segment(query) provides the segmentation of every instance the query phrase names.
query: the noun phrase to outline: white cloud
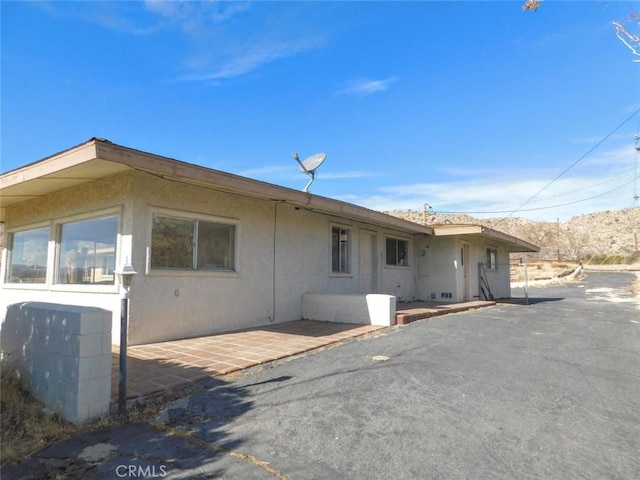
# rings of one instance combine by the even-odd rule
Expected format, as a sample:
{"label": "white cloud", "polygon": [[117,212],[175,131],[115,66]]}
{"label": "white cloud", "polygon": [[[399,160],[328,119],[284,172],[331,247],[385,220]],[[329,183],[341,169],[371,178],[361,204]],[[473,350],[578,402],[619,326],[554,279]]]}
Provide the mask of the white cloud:
{"label": "white cloud", "polygon": [[318,172],[318,177],[322,177],[324,179],[348,179],[361,178],[372,177],[381,175],[382,174],[372,172],[364,171],[348,171],[346,172],[328,172],[326,173],[322,172]]}
{"label": "white cloud", "polygon": [[[147,0],[138,2],[44,2],[40,8],[47,10],[49,14],[58,16],[69,15],[114,31],[138,35],[177,35],[184,38],[171,38],[171,42],[181,42],[187,46],[178,53],[181,57],[170,61],[187,73],[177,76],[180,81],[211,81],[237,78],[278,60],[290,57],[324,45],[326,33],[316,34],[317,30],[305,29],[295,16],[285,21],[277,11],[260,6],[262,11],[252,12],[253,4],[248,2],[170,0]],[[141,8],[147,15],[140,15]]]}
{"label": "white cloud", "polygon": [[237,14],[249,10],[249,2],[227,2],[211,1],[199,2],[184,0],[145,0],[144,4],[146,9],[150,12],[159,15],[165,19],[168,23],[177,25],[186,33],[190,35],[204,35],[213,25],[227,21]]}
{"label": "white cloud", "polygon": [[375,80],[357,80],[349,82],[346,87],[339,90],[338,93],[349,95],[362,96],[366,96],[387,90],[391,84],[397,81],[399,77],[392,76],[385,79]]}
{"label": "white cloud", "polygon": [[[239,175],[265,181],[273,182],[277,184],[284,183],[291,180],[303,180],[307,177],[300,171],[296,163],[292,161],[291,165],[267,165],[260,167],[244,170],[236,173]],[[318,170],[316,178],[326,180],[355,179],[375,176],[380,175],[373,172],[360,171],[328,172]]]}
{"label": "white cloud", "polygon": [[514,215],[543,220],[567,219],[573,216],[608,209],[626,208],[633,205],[633,176],[619,175],[596,177],[576,177],[561,179],[553,183],[544,193],[525,204],[530,199],[540,191],[549,181],[544,179],[505,178],[493,180],[485,179],[399,185],[379,188],[374,194],[344,195],[339,198],[379,211],[398,210],[420,210],[426,202],[437,212],[453,212],[467,213],[480,217],[495,217],[506,216],[515,211]]}
{"label": "white cloud", "polygon": [[294,165],[289,166],[281,165],[265,165],[265,166],[244,170],[236,173],[237,175],[246,176],[246,177],[263,179],[276,176],[280,177],[284,175],[289,176],[290,171],[295,169]]}
{"label": "white cloud", "polygon": [[264,40],[259,42],[242,45],[236,45],[233,51],[224,54],[211,56],[213,57],[206,61],[206,55],[201,55],[198,63],[210,63],[211,65],[202,68],[203,72],[184,76],[179,80],[190,81],[205,81],[230,79],[239,77],[274,61],[292,56],[321,45],[323,41],[319,39],[310,39],[306,40],[286,41],[281,42]]}

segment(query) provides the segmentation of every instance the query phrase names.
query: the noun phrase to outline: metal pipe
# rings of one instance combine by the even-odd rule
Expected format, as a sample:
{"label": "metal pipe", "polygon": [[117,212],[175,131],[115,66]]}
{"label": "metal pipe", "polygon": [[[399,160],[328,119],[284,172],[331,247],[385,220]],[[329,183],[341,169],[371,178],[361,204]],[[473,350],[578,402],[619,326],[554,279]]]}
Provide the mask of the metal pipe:
{"label": "metal pipe", "polygon": [[126,293],[121,300],[121,313],[120,336],[119,367],[119,415],[126,415],[126,406],[127,370],[127,348],[128,312],[128,296]]}

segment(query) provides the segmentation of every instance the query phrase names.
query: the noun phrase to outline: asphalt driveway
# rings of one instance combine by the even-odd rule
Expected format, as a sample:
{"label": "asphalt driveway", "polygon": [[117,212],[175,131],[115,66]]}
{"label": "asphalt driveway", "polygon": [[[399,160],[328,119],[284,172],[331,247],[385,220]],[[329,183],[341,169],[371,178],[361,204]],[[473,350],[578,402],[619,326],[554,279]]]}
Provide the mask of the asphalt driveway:
{"label": "asphalt driveway", "polygon": [[633,273],[591,273],[585,282],[530,291],[531,306],[504,304],[491,308],[438,317],[387,330],[382,334],[250,371],[231,381],[210,380],[203,390],[171,404],[151,423],[123,425],[74,437],[41,451],[29,463],[2,468],[2,478],[47,478],[137,478],[444,479],[640,479],[640,301],[630,290]]}

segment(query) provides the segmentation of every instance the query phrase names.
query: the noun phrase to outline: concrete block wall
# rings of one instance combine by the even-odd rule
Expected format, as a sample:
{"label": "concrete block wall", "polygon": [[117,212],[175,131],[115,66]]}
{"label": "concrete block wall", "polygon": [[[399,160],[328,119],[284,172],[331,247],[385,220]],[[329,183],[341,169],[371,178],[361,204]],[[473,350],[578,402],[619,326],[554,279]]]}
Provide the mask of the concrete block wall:
{"label": "concrete block wall", "polygon": [[111,393],[111,334],[112,312],[96,308],[33,302],[11,305],[8,309],[0,334],[0,346],[7,367],[17,369],[20,373],[23,385],[48,407],[66,419],[76,424],[108,413]]}
{"label": "concrete block wall", "polygon": [[396,297],[391,295],[377,294],[334,294],[304,293],[303,298],[303,318],[311,320],[328,321],[344,323],[366,324],[388,326],[395,324],[396,302]]}

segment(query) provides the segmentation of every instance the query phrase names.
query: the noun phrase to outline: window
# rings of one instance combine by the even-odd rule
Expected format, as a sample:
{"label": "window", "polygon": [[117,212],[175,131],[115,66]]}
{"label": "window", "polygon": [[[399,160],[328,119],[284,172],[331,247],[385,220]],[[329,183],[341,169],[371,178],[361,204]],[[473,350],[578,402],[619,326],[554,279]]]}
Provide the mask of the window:
{"label": "window", "polygon": [[350,249],[351,237],[350,230],[337,226],[333,226],[331,232],[331,249],[332,271],[334,273],[350,273]]}
{"label": "window", "polygon": [[189,219],[164,216],[154,216],[152,222],[151,261],[151,268],[158,269],[209,270],[227,270],[231,271],[235,270],[234,255],[235,229],[233,225],[220,224],[194,219]]}
{"label": "window", "polygon": [[115,277],[113,268],[116,250],[118,227],[118,215],[108,216],[61,224],[59,228],[59,247],[56,284],[114,284]]}
{"label": "window", "polygon": [[498,252],[497,249],[489,248],[487,250],[487,268],[493,270],[497,270],[497,256]]}
{"label": "window", "polygon": [[405,240],[387,237],[386,242],[386,264],[394,266],[408,266],[409,241]]}
{"label": "window", "polygon": [[46,227],[31,230],[13,233],[11,237],[10,258],[8,262],[7,277],[6,279],[8,283],[31,283],[38,284],[46,282],[48,248],[48,244],[50,237],[50,229]]}

